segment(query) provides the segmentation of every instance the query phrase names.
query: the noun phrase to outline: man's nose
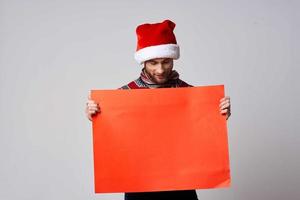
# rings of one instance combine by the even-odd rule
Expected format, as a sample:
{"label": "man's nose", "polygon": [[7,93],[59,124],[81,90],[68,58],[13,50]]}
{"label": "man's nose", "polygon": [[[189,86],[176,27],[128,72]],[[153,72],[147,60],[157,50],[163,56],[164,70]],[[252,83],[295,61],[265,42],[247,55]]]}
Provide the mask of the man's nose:
{"label": "man's nose", "polygon": [[158,65],[157,72],[161,74],[165,71],[164,70],[162,63],[159,63]]}

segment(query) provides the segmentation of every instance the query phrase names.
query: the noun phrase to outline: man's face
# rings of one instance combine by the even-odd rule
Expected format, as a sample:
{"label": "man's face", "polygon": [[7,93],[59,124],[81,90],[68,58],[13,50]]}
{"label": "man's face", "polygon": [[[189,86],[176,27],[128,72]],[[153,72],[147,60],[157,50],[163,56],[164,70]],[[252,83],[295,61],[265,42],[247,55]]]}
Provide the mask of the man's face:
{"label": "man's face", "polygon": [[168,81],[169,75],[171,74],[173,67],[173,59],[171,58],[155,58],[157,59],[152,59],[147,61],[146,60],[144,64],[145,70],[146,72],[152,81],[158,84],[162,84]]}

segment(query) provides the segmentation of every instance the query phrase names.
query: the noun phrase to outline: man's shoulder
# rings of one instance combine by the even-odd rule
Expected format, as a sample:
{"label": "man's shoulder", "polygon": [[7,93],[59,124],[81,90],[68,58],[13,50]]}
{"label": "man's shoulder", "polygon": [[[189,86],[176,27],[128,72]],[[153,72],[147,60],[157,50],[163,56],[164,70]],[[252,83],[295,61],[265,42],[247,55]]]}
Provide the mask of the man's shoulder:
{"label": "man's shoulder", "polygon": [[180,79],[179,80],[179,87],[193,87],[193,86],[184,81]]}

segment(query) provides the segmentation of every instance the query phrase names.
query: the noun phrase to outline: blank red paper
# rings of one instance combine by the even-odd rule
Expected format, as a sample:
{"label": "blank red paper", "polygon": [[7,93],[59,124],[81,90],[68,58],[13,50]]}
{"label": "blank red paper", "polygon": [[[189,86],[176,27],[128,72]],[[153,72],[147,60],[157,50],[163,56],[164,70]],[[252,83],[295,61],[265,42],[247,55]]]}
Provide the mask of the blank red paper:
{"label": "blank red paper", "polygon": [[230,183],[230,175],[226,121],[225,116],[221,115],[219,109],[220,99],[224,97],[224,85],[183,88],[140,89],[132,90],[92,90],[91,97],[101,106],[101,113],[93,117],[94,176],[96,193],[127,192],[158,191],[227,187]]}

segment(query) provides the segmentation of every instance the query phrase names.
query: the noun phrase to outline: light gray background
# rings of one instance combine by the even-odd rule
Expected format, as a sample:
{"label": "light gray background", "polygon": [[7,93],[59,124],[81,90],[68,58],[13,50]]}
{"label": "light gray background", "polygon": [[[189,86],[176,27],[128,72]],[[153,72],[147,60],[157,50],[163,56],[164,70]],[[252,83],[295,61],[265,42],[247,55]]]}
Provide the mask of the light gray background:
{"label": "light gray background", "polygon": [[175,31],[181,50],[181,59],[175,62],[175,68],[181,73],[181,78],[194,85],[225,84],[226,92],[232,99],[232,116],[228,122],[230,153],[232,176],[232,186],[228,189],[198,190],[199,200],[251,200],[256,199],[263,200],[300,199],[299,123],[300,91],[298,78],[300,74],[299,65],[299,1],[277,0],[172,1],[135,1],[101,1],[91,0],[29,1],[0,0],[0,154],[1,158],[0,171],[0,199],[11,200],[16,199],[29,200],[40,199],[45,200],[70,199],[74,200],[101,199],[122,199],[124,194],[95,194],[93,186],[93,166],[91,124],[86,118],[84,113],[85,103],[90,89],[112,89],[117,88],[134,79],[139,75],[141,67],[132,59],[136,45],[135,26],[145,22],[158,22],[168,18],[177,23]]}

